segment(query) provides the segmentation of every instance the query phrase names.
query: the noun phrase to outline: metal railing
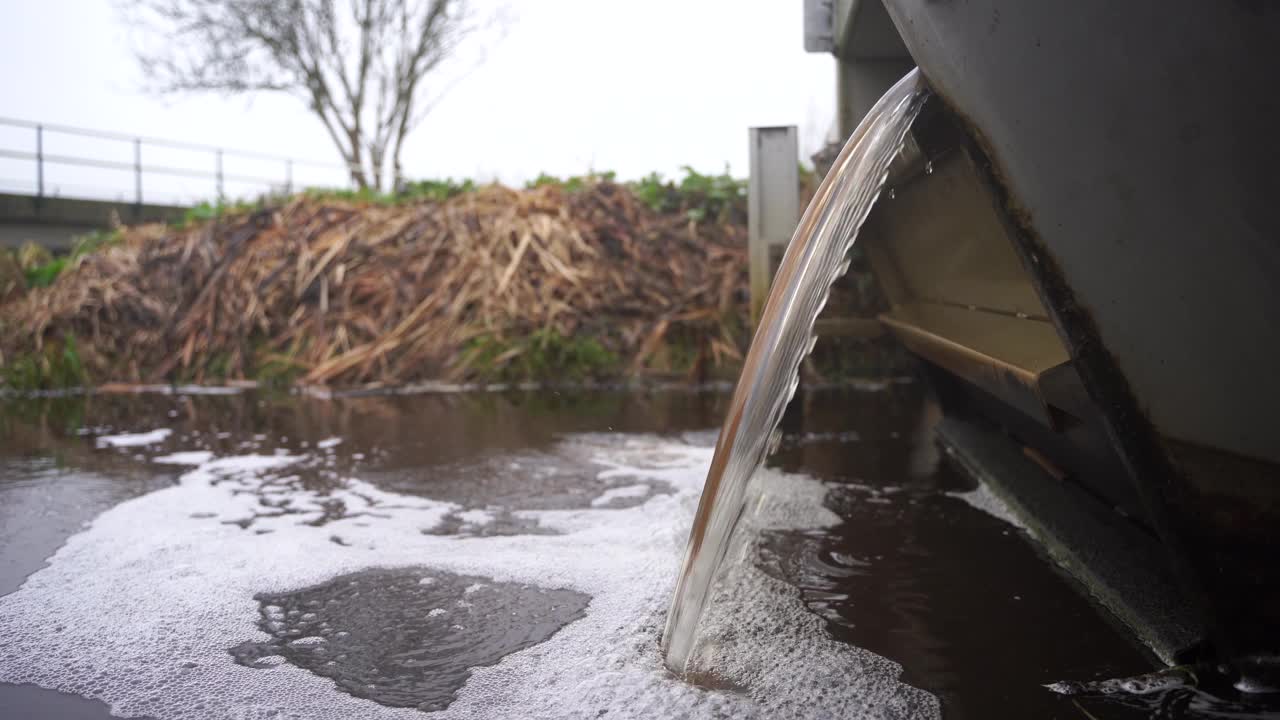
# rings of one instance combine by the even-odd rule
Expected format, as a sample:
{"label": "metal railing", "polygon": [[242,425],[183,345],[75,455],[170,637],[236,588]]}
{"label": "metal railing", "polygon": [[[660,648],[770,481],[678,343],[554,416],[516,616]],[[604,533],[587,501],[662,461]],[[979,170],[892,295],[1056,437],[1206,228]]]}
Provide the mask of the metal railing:
{"label": "metal railing", "polygon": [[[295,166],[347,172],[345,165],[294,159],[290,157],[159,138],[149,137],[56,124],[0,117],[0,127],[26,128],[33,131],[33,152],[0,147],[0,158],[35,162],[36,197],[46,197],[45,166],[51,164],[126,171],[132,171],[134,204],[143,204],[143,173],[216,181],[217,199],[225,200],[225,182],[249,183],[281,187],[287,194],[293,190],[293,174]],[[59,134],[132,144],[132,163],[84,156],[45,153],[45,137],[49,134]],[[168,165],[143,165],[143,146],[209,153],[212,157],[212,168],[203,169]],[[283,176],[268,177],[224,172],[224,157],[281,163]]]}

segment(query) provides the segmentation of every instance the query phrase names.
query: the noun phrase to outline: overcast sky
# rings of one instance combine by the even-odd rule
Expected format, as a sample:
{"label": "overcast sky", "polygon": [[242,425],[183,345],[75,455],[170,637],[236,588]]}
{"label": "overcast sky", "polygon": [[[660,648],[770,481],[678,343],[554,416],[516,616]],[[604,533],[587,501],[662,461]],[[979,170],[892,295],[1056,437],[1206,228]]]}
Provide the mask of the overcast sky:
{"label": "overcast sky", "polygon": [[[746,173],[747,127],[790,123],[800,127],[802,150],[815,150],[829,129],[835,103],[833,59],[802,51],[801,0],[512,0],[504,37],[483,39],[487,59],[455,86],[411,136],[403,157],[409,177],[469,177],[518,184],[543,172],[560,175],[612,169],[625,179],[657,170],[671,176],[686,164],[703,171]],[[0,116],[203,143],[333,163],[340,161],[321,126],[292,95],[228,97],[203,95],[156,97],[142,91],[143,79],[133,56],[131,32],[110,0],[0,0],[3,11],[0,33]],[[132,178],[127,171],[96,171],[50,165],[45,184],[64,195],[131,194]],[[45,151],[132,162],[131,144],[85,141],[46,132]],[[152,199],[212,194],[212,181],[144,176],[145,194]],[[34,163],[0,159],[0,191],[30,191],[34,186]],[[211,168],[209,155],[144,148],[144,163]],[[0,127],[0,150],[33,151],[34,131]],[[284,176],[279,164],[226,159],[228,173]],[[297,183],[336,183],[342,173],[295,169]],[[231,188],[232,193],[251,193],[250,187]]]}

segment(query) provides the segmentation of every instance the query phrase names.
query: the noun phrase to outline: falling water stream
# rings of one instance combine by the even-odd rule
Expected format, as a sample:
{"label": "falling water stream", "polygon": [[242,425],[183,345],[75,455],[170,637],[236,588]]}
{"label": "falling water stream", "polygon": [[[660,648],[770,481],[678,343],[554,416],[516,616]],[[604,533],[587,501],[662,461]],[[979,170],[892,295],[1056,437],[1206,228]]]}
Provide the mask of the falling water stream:
{"label": "falling water stream", "polygon": [[746,508],[748,483],[779,438],[777,427],[784,411],[797,389],[799,365],[815,345],[814,324],[826,302],[832,284],[850,267],[847,255],[885,183],[890,165],[929,92],[919,70],[913,70],[895,85],[872,108],[849,139],[806,210],[792,238],[777,273],[723,425],[705,483],[663,635],[663,649],[667,666],[680,673],[691,672],[690,660],[713,581],[729,549],[731,536]]}

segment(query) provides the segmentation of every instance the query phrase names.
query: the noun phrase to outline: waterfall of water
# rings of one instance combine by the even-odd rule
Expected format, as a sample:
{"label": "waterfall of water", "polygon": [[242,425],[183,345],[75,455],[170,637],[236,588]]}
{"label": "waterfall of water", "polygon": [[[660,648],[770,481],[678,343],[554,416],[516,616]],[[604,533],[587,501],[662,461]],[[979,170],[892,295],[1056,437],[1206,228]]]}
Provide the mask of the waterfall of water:
{"label": "waterfall of water", "polygon": [[814,348],[814,322],[825,305],[832,283],[849,269],[848,252],[886,180],[889,165],[904,143],[905,136],[928,94],[927,86],[918,70],[911,71],[874,105],[849,139],[806,210],[788,246],[775,278],[722,428],[694,522],[663,637],[663,650],[667,666],[677,672],[686,672],[710,588],[744,509],[748,482],[778,441],[778,423],[797,386],[799,363]]}

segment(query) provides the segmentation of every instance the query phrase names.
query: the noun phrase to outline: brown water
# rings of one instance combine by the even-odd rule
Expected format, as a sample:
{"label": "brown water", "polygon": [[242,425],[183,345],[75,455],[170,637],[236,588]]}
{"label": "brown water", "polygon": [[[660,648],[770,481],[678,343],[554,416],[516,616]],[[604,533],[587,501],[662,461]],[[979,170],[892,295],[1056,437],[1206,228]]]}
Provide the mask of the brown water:
{"label": "brown water", "polygon": [[272,637],[266,642],[245,642],[229,649],[238,664],[266,671],[285,661],[332,679],[342,691],[395,707],[410,707],[425,711],[443,710],[452,702],[475,668],[494,665],[506,656],[547,640],[560,628],[581,617],[591,597],[570,590],[550,589],[525,584],[495,583],[491,579],[416,568],[364,570],[334,578],[316,586],[280,593],[259,595],[260,611],[259,627]]}
{"label": "brown water", "polygon": [[[599,558],[601,574],[629,587],[653,586],[652,599],[606,624],[607,579],[590,589],[555,582],[557,556],[573,552],[576,524],[601,512],[620,523],[640,512],[664,523],[678,495],[694,501],[697,488],[661,469],[681,447],[704,453],[730,398],[722,392],[542,394],[372,397],[326,401],[292,397],[107,397],[6,403],[0,428],[0,562],[7,595],[0,597],[0,677],[103,699],[130,716],[171,717],[166,700],[183,693],[208,716],[235,689],[241,717],[300,716],[309,702],[374,718],[378,707],[445,702],[456,716],[491,717],[463,698],[476,696],[477,683],[519,657],[527,662],[505,687],[477,686],[493,699],[520,693],[528,716],[616,715],[753,716],[750,683],[733,691],[698,690],[662,674],[656,645],[684,528],[651,525],[665,537],[657,564],[644,555]],[[972,485],[939,460],[926,428],[934,415],[917,384],[889,384],[882,387],[802,392],[788,414],[773,466],[817,478],[841,523],[821,530],[765,530],[750,543],[749,564],[780,592],[755,598],[788,619],[779,630],[815,627],[867,664],[840,683],[851,684],[897,662],[902,681],[937,698],[943,718],[1088,718],[1173,717],[1222,717],[1222,712],[1186,709],[1200,699],[1184,691],[1134,707],[1131,699],[1065,698],[1042,687],[1058,680],[1096,680],[1148,672],[1156,667],[1071,586],[1015,527],[970,506]],[[279,451],[302,459],[250,479],[225,473],[206,488],[182,479],[191,468],[154,462],[178,452],[206,451],[219,458]],[[0,717],[106,717],[106,705],[29,685],[0,684]],[[414,544],[413,534],[463,555],[493,555],[488,573],[473,572],[425,552],[413,562],[376,562]],[[89,569],[67,573],[89,541],[109,543],[134,532],[159,544],[134,558],[119,552]],[[767,636],[760,650],[796,686],[810,672],[788,651],[803,635]],[[455,532],[446,519],[428,528],[404,522],[414,498],[451,502]],[[153,446],[98,447],[97,436],[171,428],[172,433]],[[505,553],[517,562],[542,563],[529,590],[494,575]],[[18,640],[4,632],[34,607],[24,597],[40,600],[43,622]],[[435,622],[431,609],[452,607],[504,623]],[[527,535],[485,534],[504,514],[540,528]],[[216,594],[196,592],[202,572],[228,562]],[[847,713],[895,716],[896,691],[871,708],[849,706]],[[521,677],[559,677],[549,698],[519,684]],[[65,655],[64,635],[93,631],[93,647]],[[125,614],[116,599],[132,597],[162,596],[168,599]],[[332,640],[286,645],[325,625]],[[265,668],[241,668],[236,659],[272,657]],[[544,604],[525,595],[563,592],[565,601]],[[325,562],[350,569],[310,573],[303,566]],[[386,687],[360,688],[355,683],[379,673]],[[213,504],[218,488],[244,505]],[[587,548],[616,553],[603,534]],[[591,458],[627,459],[611,471]],[[612,646],[610,655],[595,654],[591,642]],[[467,652],[430,652],[463,642]],[[251,573],[259,561],[279,577]],[[553,664],[557,672],[539,676],[538,662]],[[133,619],[96,627],[97,617]],[[430,576],[441,584],[407,584]],[[223,677],[231,689],[208,684]]]}

